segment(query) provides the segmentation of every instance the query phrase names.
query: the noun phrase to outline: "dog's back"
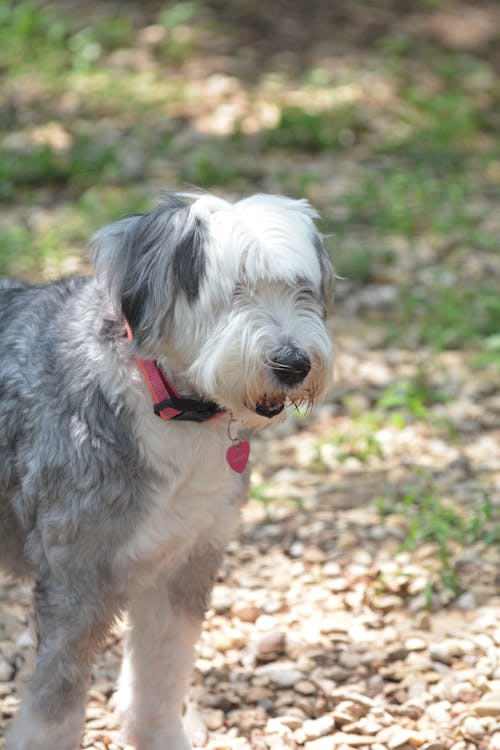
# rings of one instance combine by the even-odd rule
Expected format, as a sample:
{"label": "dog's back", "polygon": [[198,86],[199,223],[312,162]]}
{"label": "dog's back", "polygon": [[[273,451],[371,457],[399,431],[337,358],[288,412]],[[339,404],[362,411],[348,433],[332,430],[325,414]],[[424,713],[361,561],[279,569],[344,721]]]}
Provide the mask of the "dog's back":
{"label": "dog's back", "polygon": [[16,576],[30,575],[31,570],[23,554],[26,531],[13,509],[13,503],[23,481],[20,470],[19,447],[28,425],[25,413],[30,407],[25,398],[26,384],[30,384],[29,390],[33,393],[33,385],[39,377],[38,366],[41,358],[36,356],[39,342],[41,324],[53,318],[75,286],[81,284],[80,280],[66,280],[43,286],[35,286],[9,279],[1,279],[0,284],[0,566]]}

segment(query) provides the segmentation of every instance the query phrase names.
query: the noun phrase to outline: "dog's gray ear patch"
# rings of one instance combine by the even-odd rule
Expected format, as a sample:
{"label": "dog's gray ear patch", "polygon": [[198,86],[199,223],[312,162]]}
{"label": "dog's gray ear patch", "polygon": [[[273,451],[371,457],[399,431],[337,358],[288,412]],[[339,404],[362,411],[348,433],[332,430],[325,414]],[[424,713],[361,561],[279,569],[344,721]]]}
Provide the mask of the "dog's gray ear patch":
{"label": "dog's gray ear patch", "polygon": [[172,260],[172,273],[174,286],[183,292],[190,303],[195,302],[199,295],[201,285],[206,275],[206,257],[204,248],[207,238],[207,231],[204,223],[197,216],[192,227],[177,243]]}
{"label": "dog's gray ear patch", "polygon": [[147,214],[130,217],[102,230],[94,239],[97,250],[97,271],[104,273],[118,309],[127,320],[138,344],[153,348],[158,344],[161,332],[165,333],[176,298],[182,294],[190,305],[198,298],[206,272],[205,244],[207,240],[208,230],[202,219],[191,214],[189,202],[170,194],[155,211]]}
{"label": "dog's gray ear patch", "polygon": [[322,300],[326,310],[328,310],[332,305],[334,293],[334,272],[331,262],[320,235],[315,231],[313,241],[318,257],[321,273],[321,288]]}

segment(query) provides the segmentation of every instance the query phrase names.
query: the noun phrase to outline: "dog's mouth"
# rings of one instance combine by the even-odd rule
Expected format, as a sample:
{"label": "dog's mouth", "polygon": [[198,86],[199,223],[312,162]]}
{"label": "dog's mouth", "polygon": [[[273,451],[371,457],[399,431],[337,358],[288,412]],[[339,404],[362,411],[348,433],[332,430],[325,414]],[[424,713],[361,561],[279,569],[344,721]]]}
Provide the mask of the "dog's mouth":
{"label": "dog's mouth", "polygon": [[264,399],[256,404],[255,411],[258,415],[263,416],[268,418],[272,418],[276,416],[282,412],[285,407],[285,403],[283,400],[275,399],[269,399],[265,396]]}

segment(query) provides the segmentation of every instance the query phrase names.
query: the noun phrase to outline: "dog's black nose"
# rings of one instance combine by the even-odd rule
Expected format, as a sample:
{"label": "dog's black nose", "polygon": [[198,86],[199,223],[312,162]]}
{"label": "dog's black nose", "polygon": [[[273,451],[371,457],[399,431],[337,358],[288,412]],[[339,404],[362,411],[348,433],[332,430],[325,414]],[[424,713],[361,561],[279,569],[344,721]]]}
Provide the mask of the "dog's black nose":
{"label": "dog's black nose", "polygon": [[306,353],[289,345],[286,345],[274,351],[271,356],[270,366],[274,374],[282,384],[290,386],[297,385],[303,381],[311,369],[311,362]]}

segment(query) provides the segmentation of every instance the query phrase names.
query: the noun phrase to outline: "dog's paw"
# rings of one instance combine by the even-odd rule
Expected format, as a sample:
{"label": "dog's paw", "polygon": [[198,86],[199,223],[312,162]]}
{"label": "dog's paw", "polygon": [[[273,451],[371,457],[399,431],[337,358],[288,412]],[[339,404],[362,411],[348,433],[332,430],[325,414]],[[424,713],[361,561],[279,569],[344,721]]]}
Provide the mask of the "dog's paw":
{"label": "dog's paw", "polygon": [[49,722],[43,719],[33,711],[29,710],[26,706],[22,706],[10,730],[7,734],[5,742],[5,750],[75,750],[79,745],[79,737],[83,721],[83,717],[80,713],[62,718],[56,722]]}
{"label": "dog's paw", "polygon": [[180,720],[170,721],[167,725],[157,726],[132,726],[129,724],[126,728],[126,736],[133,744],[136,750],[192,750],[192,746]]}

